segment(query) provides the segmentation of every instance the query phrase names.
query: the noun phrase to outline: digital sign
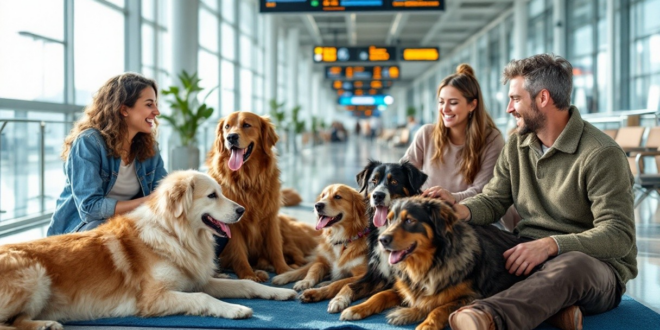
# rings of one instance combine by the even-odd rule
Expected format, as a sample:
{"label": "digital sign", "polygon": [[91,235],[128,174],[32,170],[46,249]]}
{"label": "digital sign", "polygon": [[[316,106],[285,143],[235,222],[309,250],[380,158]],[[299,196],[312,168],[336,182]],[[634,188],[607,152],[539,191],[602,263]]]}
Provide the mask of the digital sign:
{"label": "digital sign", "polygon": [[374,95],[383,94],[383,90],[381,89],[361,89],[347,90],[343,90],[339,89],[341,90],[337,90],[337,95],[340,96],[357,96],[370,95]]}
{"label": "digital sign", "polygon": [[440,0],[260,0],[260,13],[267,13],[307,12],[343,12],[366,11],[415,11],[438,10],[444,10],[444,1]]}
{"label": "digital sign", "polygon": [[367,111],[372,110],[372,111],[376,109],[376,106],[346,106],[346,110],[351,111]]}
{"label": "digital sign", "polygon": [[376,106],[383,105],[390,105],[395,101],[391,95],[368,95],[366,96],[342,96],[338,98],[338,105],[350,106],[355,105],[357,106],[362,105],[372,105]]}
{"label": "digital sign", "polygon": [[416,47],[403,47],[387,46],[383,47],[370,45],[372,46],[355,47],[343,46],[313,46],[313,61],[316,63],[356,62],[370,62],[393,61],[439,61],[439,47],[426,47],[422,48]]}
{"label": "digital sign", "polygon": [[439,61],[439,48],[435,47],[415,48],[407,47],[405,48],[401,48],[398,57],[400,61]]}
{"label": "digital sign", "polygon": [[327,66],[325,69],[325,75],[327,79],[342,80],[398,80],[400,77],[400,71],[399,66],[395,65],[390,66]]}
{"label": "digital sign", "polygon": [[346,47],[324,46],[315,46],[313,49],[313,61],[317,63],[346,62],[356,61],[359,62],[371,62],[392,61],[396,60],[397,52],[395,47],[380,47],[371,45],[373,46],[357,47]]}
{"label": "digital sign", "polygon": [[349,81],[336,80],[332,82],[332,88],[335,90],[340,90],[369,89],[387,89],[393,85],[393,81],[389,80],[375,80],[361,81],[363,80]]}

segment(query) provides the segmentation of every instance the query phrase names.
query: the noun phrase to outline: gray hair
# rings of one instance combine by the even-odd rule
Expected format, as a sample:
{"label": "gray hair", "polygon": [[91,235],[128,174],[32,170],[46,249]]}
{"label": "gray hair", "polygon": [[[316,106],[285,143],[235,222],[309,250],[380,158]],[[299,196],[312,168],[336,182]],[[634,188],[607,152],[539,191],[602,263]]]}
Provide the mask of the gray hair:
{"label": "gray hair", "polygon": [[571,103],[571,97],[573,81],[572,76],[572,65],[565,58],[551,54],[539,54],[519,60],[511,60],[504,69],[502,81],[504,84],[516,77],[522,76],[524,79],[524,87],[526,91],[530,93],[531,97],[535,97],[541,90],[546,89],[549,93],[555,104],[558,109],[568,109]]}

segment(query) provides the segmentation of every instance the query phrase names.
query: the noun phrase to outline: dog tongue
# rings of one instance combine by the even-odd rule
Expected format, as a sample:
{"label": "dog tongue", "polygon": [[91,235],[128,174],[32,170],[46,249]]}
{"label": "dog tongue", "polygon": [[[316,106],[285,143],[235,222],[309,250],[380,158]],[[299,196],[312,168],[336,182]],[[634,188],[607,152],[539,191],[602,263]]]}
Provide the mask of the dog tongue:
{"label": "dog tongue", "polygon": [[231,238],[231,231],[228,225],[222,222],[218,222],[221,228],[225,233],[228,238]]}
{"label": "dog tongue", "polygon": [[390,252],[389,260],[389,264],[393,265],[399,262],[404,258],[406,250],[402,250],[400,251],[394,251]]}
{"label": "dog tongue", "polygon": [[332,218],[327,216],[321,216],[317,223],[316,228],[316,230],[320,230],[326,227],[328,223],[332,220]]}
{"label": "dog tongue", "polygon": [[228,163],[229,168],[233,171],[239,170],[243,163],[243,157],[245,150],[246,149],[242,149],[234,148],[235,149],[231,149],[231,155],[229,160]]}
{"label": "dog tongue", "polygon": [[388,209],[388,208],[384,206],[377,206],[375,211],[374,218],[373,222],[376,227],[381,227],[386,224],[386,220]]}

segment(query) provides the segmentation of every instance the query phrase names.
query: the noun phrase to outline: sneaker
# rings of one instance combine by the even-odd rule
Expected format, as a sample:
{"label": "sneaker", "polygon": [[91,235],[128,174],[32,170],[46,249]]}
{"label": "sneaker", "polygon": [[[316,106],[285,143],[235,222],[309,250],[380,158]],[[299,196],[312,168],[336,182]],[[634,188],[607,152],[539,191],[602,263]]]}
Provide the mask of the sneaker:
{"label": "sneaker", "polygon": [[486,312],[474,308],[470,306],[466,306],[459,309],[450,315],[448,321],[452,330],[495,330],[495,325],[492,316]]}
{"label": "sneaker", "polygon": [[578,306],[573,305],[565,308],[561,310],[557,313],[549,318],[546,322],[553,326],[558,328],[562,330],[582,330],[583,316],[581,311]]}

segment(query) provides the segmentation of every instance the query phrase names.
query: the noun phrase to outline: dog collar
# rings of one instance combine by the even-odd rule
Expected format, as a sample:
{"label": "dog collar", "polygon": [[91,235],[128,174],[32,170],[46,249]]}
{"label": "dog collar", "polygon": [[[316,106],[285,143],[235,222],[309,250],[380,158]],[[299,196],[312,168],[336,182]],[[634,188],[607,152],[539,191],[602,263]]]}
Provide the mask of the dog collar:
{"label": "dog collar", "polygon": [[359,239],[366,236],[371,231],[371,227],[367,227],[356,235],[346,240],[341,241],[337,242],[333,242],[334,245],[343,245],[345,249],[350,243]]}

